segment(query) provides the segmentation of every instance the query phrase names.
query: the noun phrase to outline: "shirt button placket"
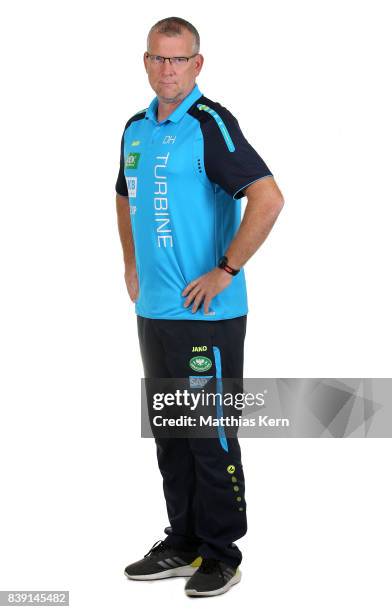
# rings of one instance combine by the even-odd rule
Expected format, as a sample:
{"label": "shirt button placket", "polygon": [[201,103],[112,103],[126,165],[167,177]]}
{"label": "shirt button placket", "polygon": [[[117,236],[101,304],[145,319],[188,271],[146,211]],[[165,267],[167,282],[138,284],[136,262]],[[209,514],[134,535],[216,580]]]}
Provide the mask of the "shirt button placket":
{"label": "shirt button placket", "polygon": [[155,143],[159,136],[159,132],[161,127],[162,127],[161,125],[157,125],[154,129],[152,135],[151,143]]}

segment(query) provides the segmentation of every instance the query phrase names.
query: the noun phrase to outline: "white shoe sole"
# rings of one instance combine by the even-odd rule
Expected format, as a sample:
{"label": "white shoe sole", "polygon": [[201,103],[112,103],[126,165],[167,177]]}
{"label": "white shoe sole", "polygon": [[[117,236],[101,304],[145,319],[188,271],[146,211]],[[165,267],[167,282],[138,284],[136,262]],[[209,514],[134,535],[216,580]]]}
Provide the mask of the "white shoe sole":
{"label": "white shoe sole", "polygon": [[189,565],[179,567],[161,571],[153,574],[143,575],[130,575],[124,572],[125,576],[129,579],[136,580],[155,580],[173,577],[189,577],[193,575],[197,571],[198,567],[193,567]]}
{"label": "white shoe sole", "polygon": [[225,586],[219,589],[212,591],[208,591],[204,592],[191,589],[185,589],[185,593],[189,596],[193,597],[206,596],[213,596],[222,594],[229,590],[232,586],[240,582],[241,578],[241,573],[238,568],[236,574],[232,577],[230,581],[227,582]]}

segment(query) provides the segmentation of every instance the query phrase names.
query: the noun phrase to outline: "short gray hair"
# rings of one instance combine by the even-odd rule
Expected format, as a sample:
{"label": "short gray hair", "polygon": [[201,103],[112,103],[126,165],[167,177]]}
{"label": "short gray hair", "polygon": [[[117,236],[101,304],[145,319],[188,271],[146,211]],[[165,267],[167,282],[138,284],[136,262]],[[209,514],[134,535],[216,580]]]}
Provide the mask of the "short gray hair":
{"label": "short gray hair", "polygon": [[153,32],[155,32],[169,36],[178,36],[182,34],[183,29],[188,30],[194,36],[193,53],[199,53],[200,47],[200,37],[198,32],[192,24],[182,18],[176,17],[170,17],[161,20],[152,26],[148,34],[147,41],[147,48],[149,51],[150,45],[150,37]]}

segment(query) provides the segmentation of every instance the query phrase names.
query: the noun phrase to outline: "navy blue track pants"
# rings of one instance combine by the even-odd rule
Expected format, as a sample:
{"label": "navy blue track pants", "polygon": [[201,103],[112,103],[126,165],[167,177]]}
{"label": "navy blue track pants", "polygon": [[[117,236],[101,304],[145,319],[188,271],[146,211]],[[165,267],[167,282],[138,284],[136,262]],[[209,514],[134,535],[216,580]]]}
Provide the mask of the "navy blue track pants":
{"label": "navy blue track pants", "polygon": [[[163,479],[163,487],[170,526],[164,530],[167,535],[165,542],[179,549],[195,549],[204,558],[220,559],[235,568],[241,563],[242,553],[234,543],[247,532],[245,485],[240,446],[237,437],[226,437],[222,427],[215,437],[185,438],[155,437],[158,463]],[[198,363],[210,367],[201,374],[213,377],[219,386],[220,379],[242,379],[244,344],[246,329],[246,316],[216,321],[169,320],[153,319],[137,316],[138,333],[145,377],[150,379],[159,378],[179,378],[188,379],[199,376]],[[191,359],[202,357],[200,362]]]}

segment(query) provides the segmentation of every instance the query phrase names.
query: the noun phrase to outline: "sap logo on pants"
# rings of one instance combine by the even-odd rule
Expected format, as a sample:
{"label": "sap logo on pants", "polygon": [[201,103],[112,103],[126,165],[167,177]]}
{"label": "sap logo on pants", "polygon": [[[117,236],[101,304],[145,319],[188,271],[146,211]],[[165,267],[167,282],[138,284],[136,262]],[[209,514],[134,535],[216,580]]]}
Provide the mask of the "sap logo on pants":
{"label": "sap logo on pants", "polygon": [[205,386],[211,378],[214,378],[211,376],[189,376],[189,381],[191,389],[192,388],[201,388]]}
{"label": "sap logo on pants", "polygon": [[192,348],[192,352],[206,352],[207,350],[207,346],[193,346]]}

